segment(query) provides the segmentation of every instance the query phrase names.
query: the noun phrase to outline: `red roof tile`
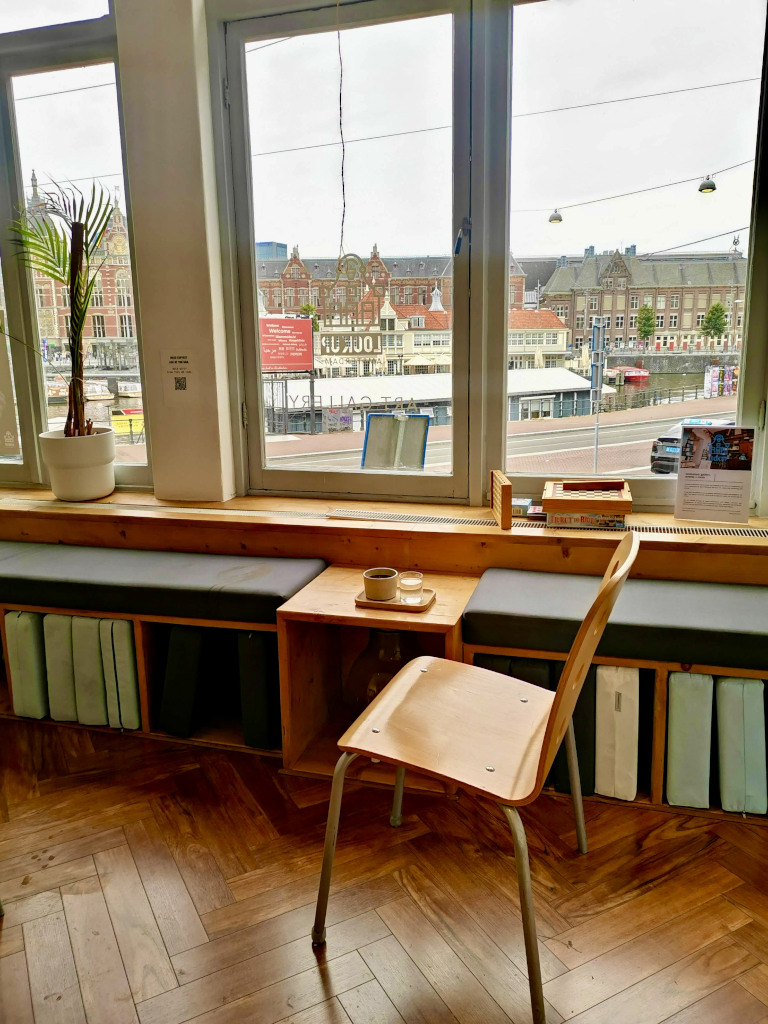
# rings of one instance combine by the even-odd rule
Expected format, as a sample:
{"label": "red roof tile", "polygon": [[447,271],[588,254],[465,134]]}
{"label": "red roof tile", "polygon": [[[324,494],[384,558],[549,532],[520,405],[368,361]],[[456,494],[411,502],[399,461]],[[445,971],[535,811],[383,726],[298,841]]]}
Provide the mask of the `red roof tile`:
{"label": "red roof tile", "polygon": [[509,329],[516,330],[542,330],[563,329],[567,326],[551,309],[531,310],[511,309],[509,313]]}

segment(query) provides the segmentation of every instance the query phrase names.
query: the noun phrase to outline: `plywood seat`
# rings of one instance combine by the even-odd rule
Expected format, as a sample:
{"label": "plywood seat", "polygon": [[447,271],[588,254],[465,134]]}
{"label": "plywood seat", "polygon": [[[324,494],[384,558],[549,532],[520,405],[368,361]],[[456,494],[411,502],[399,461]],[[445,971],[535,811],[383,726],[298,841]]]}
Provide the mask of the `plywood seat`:
{"label": "plywood seat", "polygon": [[511,677],[469,665],[430,657],[420,657],[406,665],[339,741],[340,749],[366,754],[394,764],[402,764],[457,783],[511,805],[528,803],[536,794],[535,783],[546,727],[556,693]]}

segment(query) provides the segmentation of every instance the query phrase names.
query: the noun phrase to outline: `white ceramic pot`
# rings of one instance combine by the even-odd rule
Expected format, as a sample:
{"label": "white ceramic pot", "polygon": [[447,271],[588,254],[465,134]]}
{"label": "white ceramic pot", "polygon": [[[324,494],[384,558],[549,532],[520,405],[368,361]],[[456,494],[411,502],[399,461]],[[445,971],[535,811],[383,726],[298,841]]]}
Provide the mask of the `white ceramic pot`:
{"label": "white ceramic pot", "polygon": [[114,432],[111,427],[94,427],[94,434],[76,437],[65,437],[63,430],[46,431],[39,435],[42,455],[50,475],[52,491],[59,499],[71,501],[90,500],[106,496],[114,490],[115,484],[114,467],[115,449]]}

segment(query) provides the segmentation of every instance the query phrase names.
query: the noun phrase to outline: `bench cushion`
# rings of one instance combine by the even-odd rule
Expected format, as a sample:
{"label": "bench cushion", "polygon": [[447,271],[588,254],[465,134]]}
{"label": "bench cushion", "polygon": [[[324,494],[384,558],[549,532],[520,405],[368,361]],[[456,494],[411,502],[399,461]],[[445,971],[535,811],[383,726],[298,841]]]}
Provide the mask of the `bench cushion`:
{"label": "bench cushion", "polygon": [[[621,592],[597,651],[600,656],[761,669],[768,666],[768,587],[682,581],[629,579]],[[543,651],[568,651],[601,583],[598,577],[495,568],[485,571],[462,616],[464,643]]]}
{"label": "bench cushion", "polygon": [[266,623],[275,623],[277,608],[326,568],[324,560],[305,559],[196,554],[0,541],[0,602],[99,611]]}

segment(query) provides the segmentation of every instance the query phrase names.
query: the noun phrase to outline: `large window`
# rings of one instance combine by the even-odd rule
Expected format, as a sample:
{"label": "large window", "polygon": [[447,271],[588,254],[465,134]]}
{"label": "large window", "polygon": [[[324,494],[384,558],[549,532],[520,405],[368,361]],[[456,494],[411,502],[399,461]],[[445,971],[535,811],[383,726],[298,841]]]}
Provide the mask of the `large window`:
{"label": "large window", "polygon": [[[288,16],[236,24],[229,43],[230,95],[240,95],[231,83],[242,79],[247,105],[232,104],[232,135],[245,141],[234,168],[240,210],[241,254],[246,246],[253,256],[240,275],[248,415],[251,486],[442,496],[465,496],[468,466],[466,287],[462,265],[470,249],[453,258],[458,227],[467,215],[468,127],[465,37],[454,21],[454,5],[441,14],[380,22],[392,13],[388,4],[375,2],[341,9],[338,32],[335,10],[311,18]],[[398,358],[388,356],[397,338]]]}
{"label": "large window", "polygon": [[[119,417],[129,410],[140,430],[116,432],[116,462],[131,467],[117,479],[139,483],[149,477],[137,467],[148,464],[140,362],[131,279],[131,261],[122,168],[122,156],[114,62],[101,62],[41,71],[39,65],[12,73],[8,79],[11,101],[9,111],[16,135],[5,142],[15,148],[19,170],[17,178],[6,181],[3,213],[14,207],[13,190],[30,215],[45,219],[47,195],[59,185],[88,199],[94,186],[105,194],[115,207],[98,254],[98,274],[92,298],[93,315],[87,316],[84,338],[86,347],[85,370],[86,413],[96,425],[117,425]],[[35,419],[44,430],[64,426],[70,366],[68,347],[69,315],[69,290],[40,273],[23,270],[10,251],[3,251],[4,271],[15,276],[22,289],[30,288],[35,301],[30,307],[18,302],[9,312],[10,333],[20,340],[10,344],[24,352],[24,370],[32,376],[30,395],[41,394],[44,402],[42,417],[34,407],[29,410],[30,448],[34,449]],[[28,468],[31,478],[44,473],[39,463]],[[41,64],[51,56],[42,53]]]}
{"label": "large window", "polygon": [[[509,375],[507,469],[523,478],[515,486],[537,495],[547,474],[590,474],[593,470],[631,477],[638,502],[662,506],[673,501],[673,483],[653,457],[655,439],[674,434],[684,416],[735,420],[744,370],[743,329],[726,319],[728,309],[745,309],[766,8],[763,0],[740,2],[738,40],[720,31],[735,11],[729,0],[709,0],[705,21],[699,0],[647,0],[639,7],[631,0],[581,0],[577,5],[548,0],[515,8],[511,164],[511,265],[537,276],[542,285],[536,317],[559,315],[567,329],[564,365],[555,369],[534,352],[534,371]],[[542,393],[551,396],[551,418],[560,420],[558,432],[538,430],[533,411]],[[590,342],[605,334],[604,377],[599,390],[591,368]],[[712,366],[728,367],[728,388],[711,390]],[[580,152],[589,139],[587,160],[552,159],[553,138],[559,152]],[[582,315],[567,317],[566,308],[595,311],[585,338]],[[623,328],[625,314],[632,333],[626,339],[611,332],[611,314],[615,310],[615,329]],[[603,55],[598,62],[584,61],[585,48]],[[678,320],[681,293],[688,313]],[[630,296],[613,287],[622,280]],[[710,175],[715,185],[698,187]]]}

